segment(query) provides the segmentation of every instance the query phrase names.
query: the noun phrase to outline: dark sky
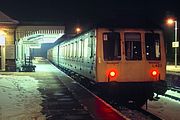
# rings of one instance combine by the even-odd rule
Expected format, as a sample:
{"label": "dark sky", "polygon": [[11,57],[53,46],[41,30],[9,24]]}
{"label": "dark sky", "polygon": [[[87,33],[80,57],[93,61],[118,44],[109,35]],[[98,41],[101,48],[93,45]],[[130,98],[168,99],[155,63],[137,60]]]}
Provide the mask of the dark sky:
{"label": "dark sky", "polygon": [[106,24],[112,24],[117,25],[121,23],[124,24],[124,22],[129,23],[133,21],[144,21],[150,23],[161,24],[164,18],[168,15],[173,15],[180,19],[180,5],[178,1],[179,0],[124,0],[0,0],[0,10],[9,16],[21,22],[25,21],[52,22],[63,24],[68,26],[72,26],[78,24],[82,26],[84,25],[89,26],[99,23]]}

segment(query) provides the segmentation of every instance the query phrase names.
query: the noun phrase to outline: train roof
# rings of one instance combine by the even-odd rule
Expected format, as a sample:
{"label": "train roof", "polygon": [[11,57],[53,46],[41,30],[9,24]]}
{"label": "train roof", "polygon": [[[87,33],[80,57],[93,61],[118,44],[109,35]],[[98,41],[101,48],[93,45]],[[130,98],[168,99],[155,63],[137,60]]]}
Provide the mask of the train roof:
{"label": "train roof", "polygon": [[159,26],[154,24],[152,25],[147,23],[143,23],[139,24],[140,23],[123,24],[113,25],[111,24],[107,25],[109,24],[105,24],[101,23],[103,24],[99,24],[92,26],[94,27],[89,28],[82,32],[78,34],[67,34],[67,33],[65,34],[54,43],[54,47],[55,46],[60,43],[66,41],[71,40],[69,39],[75,38],[95,29],[105,28],[114,31],[112,30],[119,29],[140,29],[152,31],[157,30],[161,30],[163,29]]}

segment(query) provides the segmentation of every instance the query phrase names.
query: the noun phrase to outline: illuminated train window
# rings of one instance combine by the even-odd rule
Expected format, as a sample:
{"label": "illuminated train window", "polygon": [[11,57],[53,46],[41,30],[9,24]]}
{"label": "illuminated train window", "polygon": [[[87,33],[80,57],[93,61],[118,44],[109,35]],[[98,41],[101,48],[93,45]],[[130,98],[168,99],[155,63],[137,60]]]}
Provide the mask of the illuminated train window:
{"label": "illuminated train window", "polygon": [[126,60],[142,60],[142,56],[141,43],[141,37],[140,33],[126,33],[124,34],[125,40],[125,52]]}
{"label": "illuminated train window", "polygon": [[147,33],[145,34],[145,38],[146,52],[146,59],[149,60],[160,60],[161,59],[160,48],[160,38],[159,34],[155,33]]}
{"label": "illuminated train window", "polygon": [[105,61],[109,61],[120,60],[121,58],[121,49],[120,45],[121,47],[120,42],[120,33],[116,32],[105,32],[107,33],[103,33],[103,47],[104,59]]}

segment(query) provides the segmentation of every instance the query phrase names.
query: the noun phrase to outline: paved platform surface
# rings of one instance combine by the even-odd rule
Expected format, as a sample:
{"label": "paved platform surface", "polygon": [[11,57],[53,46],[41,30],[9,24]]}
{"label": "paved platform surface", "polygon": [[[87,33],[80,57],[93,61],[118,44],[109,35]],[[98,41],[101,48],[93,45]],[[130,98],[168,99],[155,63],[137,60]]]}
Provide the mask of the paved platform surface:
{"label": "paved platform surface", "polygon": [[180,73],[180,66],[179,64],[176,68],[174,65],[168,65],[167,64],[166,69],[167,72],[171,72]]}
{"label": "paved platform surface", "polygon": [[167,73],[166,76],[166,80],[168,84],[168,86],[178,89],[180,88],[180,65],[177,65],[175,68],[175,65],[167,65],[166,68]]}

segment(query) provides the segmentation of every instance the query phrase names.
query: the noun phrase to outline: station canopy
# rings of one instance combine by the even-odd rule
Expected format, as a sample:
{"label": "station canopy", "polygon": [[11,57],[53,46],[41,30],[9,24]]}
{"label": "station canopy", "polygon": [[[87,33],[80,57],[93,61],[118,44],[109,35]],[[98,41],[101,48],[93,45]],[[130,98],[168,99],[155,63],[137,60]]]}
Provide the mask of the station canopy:
{"label": "station canopy", "polygon": [[64,31],[65,27],[63,26],[42,26],[36,25],[34,26],[30,25],[32,26],[25,25],[27,26],[18,26],[16,30],[16,40],[18,40],[18,41],[23,43],[24,44],[35,45],[36,43],[36,45],[44,43],[53,43],[57,40],[63,35],[64,35]]}

